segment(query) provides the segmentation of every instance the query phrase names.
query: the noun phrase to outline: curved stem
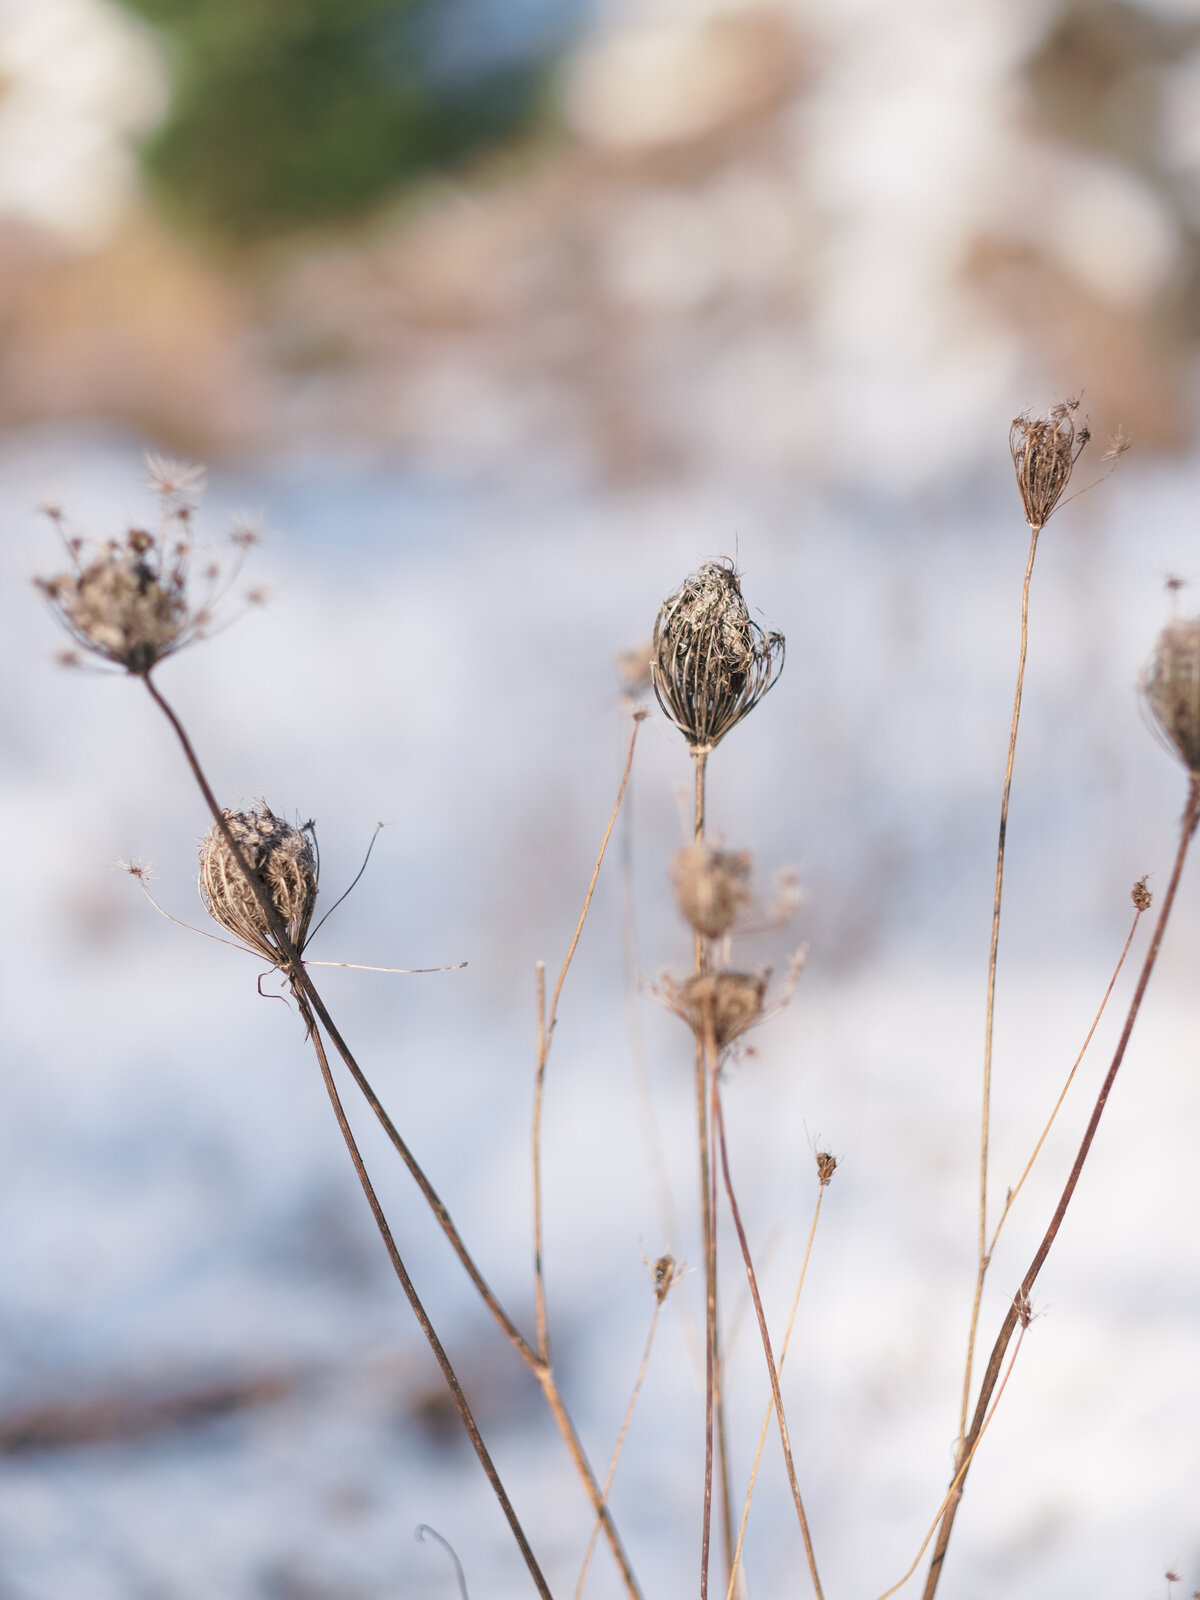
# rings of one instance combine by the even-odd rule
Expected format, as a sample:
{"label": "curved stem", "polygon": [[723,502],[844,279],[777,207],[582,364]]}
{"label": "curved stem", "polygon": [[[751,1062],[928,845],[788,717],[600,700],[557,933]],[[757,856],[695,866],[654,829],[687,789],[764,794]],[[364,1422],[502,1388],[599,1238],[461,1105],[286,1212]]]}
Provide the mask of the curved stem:
{"label": "curved stem", "polygon": [[448,1211],[386,1111],[337,1028],[288,934],[261,877],[250,867],[231,832],[182,722],[148,675],[143,680],[150,695],[170,723],[217,828],[256,897],[270,931],[283,956],[282,966],[297,992],[302,992],[391,1142],[413,1178],[477,1292],[521,1358],[538,1379],[549,1408],[597,1514],[603,1518],[605,1536],[631,1600],[643,1600],[629,1560],[552,1373],[512,1321],[475,1264]]}
{"label": "curved stem", "polygon": [[507,1520],[540,1596],[545,1600],[552,1600],[551,1593],[480,1433],[453,1367],[408,1273],[369,1177],[336,1088],[315,1016],[304,994],[294,991],[301,1015],[308,1029],[331,1104],[357,1176],[399,1281],[436,1360],[482,1468]]}
{"label": "curved stem", "polygon": [[982,1295],[989,1261],[987,1229],[987,1202],[995,989],[1008,816],[1027,651],[1030,584],[1041,526],[1031,526],[1031,536],[1022,592],[1020,648],[1000,816],[987,986],[981,1128],[977,1273],[970,1320],[958,1430],[960,1445],[965,1431],[973,1372],[974,1354]]}
{"label": "curved stem", "polygon": [[[1180,838],[1171,877],[1118,1044],[1058,1204],[1044,1236],[1001,1327],[984,1374],[970,1430],[964,1436],[957,1456],[963,1464],[972,1454],[987,1415],[988,1404],[998,1381],[1005,1352],[1029,1299],[1034,1284],[1056,1238],[1077,1185],[1118,1072],[1120,1068],[1152,974],[1182,874],[1190,842],[1200,818],[1200,778],[1193,776],[1181,825]],[[934,1600],[965,1477],[960,1467],[957,1492],[944,1512],[925,1588],[923,1600]]]}

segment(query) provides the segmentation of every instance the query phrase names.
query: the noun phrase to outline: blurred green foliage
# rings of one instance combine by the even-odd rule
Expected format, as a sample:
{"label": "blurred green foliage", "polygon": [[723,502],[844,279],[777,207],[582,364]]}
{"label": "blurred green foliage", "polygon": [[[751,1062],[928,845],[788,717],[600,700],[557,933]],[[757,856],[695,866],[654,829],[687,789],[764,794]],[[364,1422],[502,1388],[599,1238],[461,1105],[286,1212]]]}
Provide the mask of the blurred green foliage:
{"label": "blurred green foliage", "polygon": [[143,147],[144,166],[150,184],[179,221],[233,242],[360,213],[404,181],[448,165],[527,124],[538,104],[545,66],[527,59],[457,69],[438,37],[452,0],[120,0],[154,29],[169,54],[173,92],[168,116]]}

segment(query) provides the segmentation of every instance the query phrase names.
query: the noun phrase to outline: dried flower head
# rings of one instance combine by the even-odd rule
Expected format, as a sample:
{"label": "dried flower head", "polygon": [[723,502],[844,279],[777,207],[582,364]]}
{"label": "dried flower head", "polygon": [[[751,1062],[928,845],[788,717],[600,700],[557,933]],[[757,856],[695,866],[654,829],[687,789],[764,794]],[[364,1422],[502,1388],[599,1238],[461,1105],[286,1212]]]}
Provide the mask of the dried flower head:
{"label": "dried flower head", "polygon": [[821,1188],[828,1186],[837,1167],[838,1163],[836,1157],[828,1152],[817,1152],[816,1160],[819,1182]]}
{"label": "dried flower head", "polygon": [[[207,564],[196,585],[191,574],[193,551],[192,511],[202,489],[203,470],[152,457],[147,460],[151,484],[160,498],[160,516],[157,534],[135,526],[120,538],[89,548],[83,539],[68,533],[63,515],[56,505],[45,508],[60,534],[70,563],[69,570],[36,581],[59,620],[81,651],[142,677],[159,662],[205,634],[215,606],[236,575],[237,566],[224,580],[217,564]],[[243,557],[247,545],[238,544]]]}
{"label": "dried flower head", "polygon": [[1148,910],[1152,903],[1152,893],[1147,889],[1146,875],[1135,882],[1131,891],[1132,902],[1139,913]]}
{"label": "dried flower head", "polygon": [[751,619],[733,565],[714,561],[700,568],[661,606],[653,633],[652,681],[659,704],[696,753],[710,751],[758,702],[777,679],[784,663],[784,636],[765,631]]}
{"label": "dried flower head", "polygon": [[701,839],[677,852],[671,861],[669,871],[677,908],[681,916],[703,937],[717,939],[729,932],[739,914],[751,900],[750,877],[753,861],[749,853],[720,850]]}
{"label": "dried flower head", "polygon": [[[231,834],[248,866],[261,876],[293,946],[299,951],[304,947],[318,891],[318,861],[310,828],[296,828],[275,814],[264,803],[251,810],[222,812]],[[218,924],[277,966],[284,958],[268,927],[266,915],[218,826],[214,825],[205,838],[200,850],[199,890],[206,909]]]}
{"label": "dried flower head", "polygon": [[1194,776],[1200,777],[1200,618],[1170,623],[1160,634],[1151,660],[1143,676],[1142,689],[1144,701],[1165,740],[1180,756]]}
{"label": "dried flower head", "polygon": [[711,1040],[717,1052],[721,1052],[763,1018],[769,970],[754,973],[724,972],[695,974],[680,984],[664,976],[659,982],[667,1005],[688,1024],[699,1042]]}
{"label": "dried flower head", "polygon": [[1080,403],[1077,398],[1054,405],[1045,417],[1033,417],[1026,411],[1013,420],[1010,430],[1010,450],[1027,521],[1030,527],[1039,530],[1043,528],[1059,502],[1067,486],[1075,463],[1091,435],[1086,424],[1076,430],[1075,415]]}
{"label": "dried flower head", "polygon": [[630,699],[636,699],[650,689],[652,680],[651,665],[653,646],[650,640],[638,647],[622,650],[616,655],[614,663],[621,692]]}

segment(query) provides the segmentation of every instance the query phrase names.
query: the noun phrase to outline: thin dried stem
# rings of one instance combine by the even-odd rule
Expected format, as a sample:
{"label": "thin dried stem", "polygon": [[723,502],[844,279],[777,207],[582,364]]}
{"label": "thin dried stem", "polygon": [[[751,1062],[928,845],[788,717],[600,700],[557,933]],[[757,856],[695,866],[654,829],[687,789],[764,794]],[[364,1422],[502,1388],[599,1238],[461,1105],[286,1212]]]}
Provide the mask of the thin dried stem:
{"label": "thin dried stem", "polygon": [[911,1564],[901,1578],[881,1595],[877,1600],[887,1600],[908,1582],[915,1572],[938,1527],[939,1521],[949,1506],[959,1495],[962,1481],[999,1405],[1018,1358],[1029,1323],[1028,1311],[1017,1316],[1021,1329],[1017,1343],[991,1405],[965,1458],[959,1467],[922,1543]]}
{"label": "thin dried stem", "polygon": [[[1200,819],[1200,778],[1192,775],[1173,869],[1154,931],[1109,1070],[1103,1082],[1060,1200],[1016,1297],[1003,1322],[984,1373],[972,1423],[958,1454],[967,1462],[983,1424],[989,1402],[997,1384],[1004,1356],[1020,1316],[1019,1306],[1028,1304],[1032,1288],[1055,1240],[1073,1196],[1130,1039],[1158,954],[1183,870],[1189,845]],[[954,1495],[943,1514],[924,1592],[924,1600],[934,1600],[960,1496]],[[965,1473],[959,1479],[960,1490]]]}
{"label": "thin dried stem", "polygon": [[[602,1493],[603,1503],[607,1503],[627,1434],[647,1371],[663,1303],[665,1296],[656,1300],[643,1352],[606,1476]],[[603,1519],[598,1516],[595,1521],[574,1592],[574,1600],[580,1600]]]}
{"label": "thin dried stem", "polygon": [[[767,1405],[757,1444],[740,1523],[726,1600],[733,1600],[747,1523],[755,1489],[761,1457],[774,1409],[774,1394]],[[778,1362],[778,1372],[782,1374],[789,1349],[798,1308],[807,1272],[820,1215],[826,1185],[822,1183],[819,1187],[800,1271],[789,1314]]]}
{"label": "thin dried stem", "polygon": [[399,1281],[436,1360],[482,1468],[507,1520],[542,1600],[552,1600],[551,1593],[486,1447],[453,1367],[408,1273],[367,1172],[336,1087],[315,1016],[305,994],[296,991],[295,997],[314,1049],[331,1104],[355,1171]]}
{"label": "thin dried stem", "polygon": [[712,1087],[712,1120],[716,1133],[724,1185],[740,1246],[757,1319],[770,1381],[774,1406],[788,1478],[801,1531],[813,1587],[818,1600],[824,1600],[807,1517],[798,1483],[779,1383],[779,1378],[748,1242],[737,1202],[729,1165],[719,1087],[714,1076]]}
{"label": "thin dried stem", "polygon": [[994,1230],[988,1249],[989,1260],[994,1253],[1002,1228],[1013,1205],[1032,1169],[1052,1128],[1104,1013],[1131,946],[1143,912],[1140,907],[1135,910],[1135,915],[1121,953],[1095,1017],[1042,1132],[1017,1183],[1008,1192],[1003,1210]]}
{"label": "thin dried stem", "polygon": [[987,1202],[995,989],[1007,828],[1013,769],[1022,698],[1028,639],[1029,593],[1041,522],[1031,524],[1031,536],[1022,593],[1020,649],[1001,807],[987,985],[980,1152],[978,1247],[977,1273],[969,1327],[958,1432],[960,1445],[965,1433],[973,1374],[974,1354],[983,1289],[989,1262],[987,1227]]}
{"label": "thin dried stem", "polygon": [[597,1514],[603,1510],[605,1535],[631,1600],[642,1600],[640,1589],[614,1524],[602,1500],[600,1488],[583,1451],[579,1437],[557,1389],[551,1370],[520,1332],[479,1271],[443,1202],[390,1118],[338,1030],[289,938],[266,887],[245,861],[230,832],[183,724],[147,674],[142,681],[174,730],[194,778],[216,823],[257,897],[267,923],[283,955],[286,973],[296,990],[303,993],[392,1144],[412,1176],[477,1292],[519,1355],[539,1381],[550,1410]]}

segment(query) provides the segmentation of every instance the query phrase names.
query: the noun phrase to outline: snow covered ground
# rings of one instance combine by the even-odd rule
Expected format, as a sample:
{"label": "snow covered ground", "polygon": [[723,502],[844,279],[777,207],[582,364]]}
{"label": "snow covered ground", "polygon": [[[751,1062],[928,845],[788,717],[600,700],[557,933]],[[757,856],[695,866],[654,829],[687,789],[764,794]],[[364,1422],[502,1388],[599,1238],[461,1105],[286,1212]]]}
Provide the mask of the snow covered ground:
{"label": "snow covered ground", "polygon": [[[611,658],[647,636],[659,601],[705,557],[736,554],[750,604],[789,640],[781,683],[712,759],[711,825],[769,873],[795,863],[808,895],[791,933],[747,942],[745,960],[776,962],[803,939],[811,959],[790,1010],[765,1025],[726,1089],[735,1170],[775,1322],[788,1304],[815,1194],[814,1148],[837,1153],[785,1390],[827,1594],[876,1596],[913,1557],[948,1479],[973,1268],[977,1108],[990,892],[1025,540],[1000,419],[990,464],[936,494],[780,493],[722,479],[674,489],[602,491],[572,478],[459,483],[368,460],[276,461],[243,476],[218,473],[199,521],[215,541],[238,506],[263,510],[269,535],[251,570],[273,601],[160,671],[222,794],[319,822],[326,904],[353,875],[376,821],[387,823],[364,881],[319,937],[313,956],[390,965],[471,964],[435,977],[323,973],[329,1003],[506,1303],[530,1327],[529,1141],[535,959],[561,962],[617,781],[627,729]],[[358,1193],[294,1012],[256,994],[253,962],[158,920],[114,860],[153,859],[156,892],[174,915],[205,925],[192,883],[204,812],[166,728],[136,684],[59,670],[53,626],[26,579],[57,561],[38,503],[53,492],[81,527],[103,536],[149,514],[138,444],[120,436],[56,430],[11,436],[0,446],[3,884],[3,1070],[0,1081],[0,1412],[245,1376],[277,1379],[282,1397],[184,1430],[0,1459],[0,1594],[7,1600],[370,1600],[455,1593],[449,1558],[413,1532],[430,1523],[462,1556],[473,1598],[528,1593],[528,1580],[470,1453],[446,1424],[436,1378]],[[942,1592],[1039,1600],[1160,1595],[1169,1563],[1200,1587],[1200,1466],[1197,995],[1200,911],[1192,865],[1145,1012],[1078,1197],[1038,1289],[1034,1327],[966,1491]],[[691,1593],[698,1549],[702,1395],[689,1332],[699,1306],[688,1042],[681,1025],[625,985],[621,909],[632,882],[642,971],[687,962],[663,867],[679,841],[689,766],[682,742],[656,713],[642,731],[631,793],[566,992],[550,1068],[546,1132],[549,1296],[558,1359],[594,1461],[607,1459],[639,1358],[653,1303],[644,1260],[670,1248],[690,1269],[668,1308],[613,1496],[647,1595]],[[1128,927],[1132,880],[1165,886],[1185,780],[1143,725],[1133,686],[1166,610],[1164,576],[1196,577],[1200,461],[1153,464],[1136,458],[1050,523],[1035,576],[1026,712],[1016,774],[998,1007],[993,1196],[1015,1179],[1086,1030]],[[590,1521],[556,1434],[386,1147],[355,1111],[381,1194],[557,1594],[573,1586]],[[998,1249],[983,1320],[986,1345],[1041,1233],[1133,987],[1127,971],[1062,1119]],[[769,1444],[747,1551],[752,1595],[804,1592],[807,1581],[776,1447]],[[767,1388],[727,1247],[736,1479],[745,1480]],[[665,1211],[634,1058],[641,1039],[671,1207]],[[588,1592],[619,1592],[602,1550]]]}

